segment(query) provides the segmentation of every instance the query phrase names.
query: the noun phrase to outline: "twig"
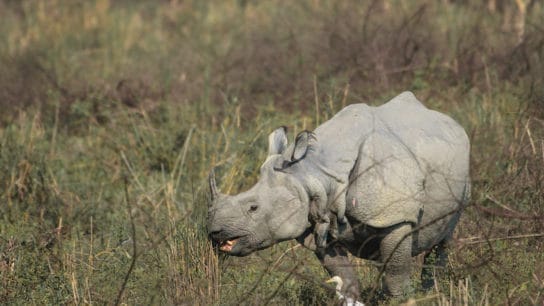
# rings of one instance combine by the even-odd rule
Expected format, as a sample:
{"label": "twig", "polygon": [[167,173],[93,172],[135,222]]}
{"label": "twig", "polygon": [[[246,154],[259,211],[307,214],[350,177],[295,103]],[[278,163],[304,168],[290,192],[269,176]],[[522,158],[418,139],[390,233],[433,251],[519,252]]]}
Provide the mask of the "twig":
{"label": "twig", "polygon": [[133,216],[131,210],[131,204],[129,199],[128,186],[128,179],[125,175],[124,180],[124,185],[127,208],[131,223],[132,237],[132,256],[131,263],[125,277],[115,302],[114,305],[119,305],[123,294],[129,279],[130,275],[134,269],[137,257],[137,251],[136,230]]}
{"label": "twig", "polygon": [[172,171],[172,179],[174,179],[174,175],[177,171],[178,174],[174,185],[175,187],[179,186],[179,184],[181,177],[183,167],[185,163],[186,157],[190,143],[195,126],[192,126],[187,136],[183,145],[183,148],[178,157],[176,161],[175,166],[176,167],[174,171]]}
{"label": "twig", "polygon": [[345,87],[343,92],[343,96],[341,104],[341,106],[343,109],[346,105],[346,100],[349,94],[350,85],[348,82]]}
{"label": "twig", "polygon": [[431,295],[416,299],[409,299],[405,305],[416,305],[421,302],[431,300],[440,298],[440,295],[438,294],[433,294],[435,295]]}
{"label": "twig", "polygon": [[529,138],[529,139],[533,154],[536,155],[537,153],[536,149],[529,126],[531,118],[529,118],[526,123],[525,125],[525,129],[527,134]]}
{"label": "twig", "polygon": [[[143,186],[140,182],[135,172],[132,168],[126,156],[122,150],[120,153],[120,154],[127,168],[137,184],[139,188],[143,191],[145,191],[144,187]],[[125,184],[127,183],[126,180],[128,180],[129,179],[125,178]]]}
{"label": "twig", "polygon": [[280,257],[276,260],[272,266],[275,267],[277,267],[281,260],[285,255],[291,251],[292,251],[302,246],[300,245],[302,244],[297,244],[292,247],[289,248],[279,256]]}
{"label": "twig", "polygon": [[493,197],[489,195],[486,195],[486,199],[499,206],[507,210],[513,212],[517,212],[515,211],[509,207],[501,203]]}
{"label": "twig", "polygon": [[[518,239],[533,238],[540,237],[544,237],[544,233],[533,233],[535,234],[530,234],[511,236],[504,237],[490,238],[482,239],[479,237],[471,237],[459,239],[459,241],[467,245],[469,245],[485,243],[497,241],[507,240]],[[474,240],[474,239],[478,239],[479,240]]]}
{"label": "twig", "polygon": [[54,153],[56,145],[56,139],[58,131],[59,119],[60,102],[57,102],[55,108],[55,113],[54,122],[51,139],[49,155],[52,156]]}
{"label": "twig", "polygon": [[[145,192],[145,189],[139,180],[138,177],[135,172],[131,166],[131,165],[123,151],[121,151],[120,154],[127,168],[137,184],[141,191]],[[151,199],[147,193],[144,193],[145,198],[151,203],[153,203],[152,199]],[[127,180],[128,180],[128,178],[124,178]],[[128,202],[128,197],[127,200]]]}
{"label": "twig", "polygon": [[536,215],[538,214],[532,215],[524,214],[514,210],[503,204],[502,204],[492,197],[487,194],[486,199],[488,200],[504,209],[505,210],[494,209],[487,207],[479,206],[475,206],[476,209],[485,213],[495,216],[503,218],[517,219],[522,220],[544,220],[544,215]]}
{"label": "twig", "polygon": [[317,78],[315,74],[313,80],[313,81],[315,104],[315,125],[319,125],[319,99],[317,89]]}

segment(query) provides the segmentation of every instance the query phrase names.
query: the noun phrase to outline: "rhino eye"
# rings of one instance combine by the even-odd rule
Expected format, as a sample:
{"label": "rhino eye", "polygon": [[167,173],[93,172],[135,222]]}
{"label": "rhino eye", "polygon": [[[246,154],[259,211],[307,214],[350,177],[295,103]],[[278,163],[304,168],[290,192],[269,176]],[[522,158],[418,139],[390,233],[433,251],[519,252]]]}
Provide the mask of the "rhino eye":
{"label": "rhino eye", "polygon": [[256,204],[252,204],[249,209],[249,212],[254,212],[258,210],[259,206]]}

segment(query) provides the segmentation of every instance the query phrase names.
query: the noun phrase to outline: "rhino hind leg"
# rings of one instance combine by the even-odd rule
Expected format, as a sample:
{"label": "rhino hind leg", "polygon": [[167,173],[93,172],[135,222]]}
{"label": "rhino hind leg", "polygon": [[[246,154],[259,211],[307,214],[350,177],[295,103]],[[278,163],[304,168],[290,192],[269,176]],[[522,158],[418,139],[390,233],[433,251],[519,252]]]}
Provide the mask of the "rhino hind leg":
{"label": "rhino hind leg", "polygon": [[447,248],[448,244],[448,240],[443,240],[438,244],[431,249],[431,251],[425,254],[423,266],[421,276],[421,285],[423,290],[426,291],[431,290],[435,285],[436,272],[436,268],[443,269],[447,262],[448,257]]}
{"label": "rhino hind leg", "polygon": [[380,249],[382,264],[384,264],[384,282],[388,293],[393,296],[400,296],[408,292],[410,288],[411,260],[412,246],[412,225],[405,223],[397,226],[391,230],[391,232],[384,237],[380,244]]}

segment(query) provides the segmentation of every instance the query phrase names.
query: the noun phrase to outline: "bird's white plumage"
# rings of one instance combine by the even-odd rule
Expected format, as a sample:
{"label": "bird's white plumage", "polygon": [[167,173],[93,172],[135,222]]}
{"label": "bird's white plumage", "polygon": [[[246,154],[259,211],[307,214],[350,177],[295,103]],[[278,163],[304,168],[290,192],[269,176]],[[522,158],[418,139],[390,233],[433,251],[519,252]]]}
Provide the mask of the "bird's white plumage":
{"label": "bird's white plumage", "polygon": [[343,281],[341,277],[337,276],[333,276],[333,277],[325,282],[330,283],[336,283],[335,292],[336,290],[336,296],[337,296],[339,300],[343,300],[345,306],[364,306],[364,303],[360,302],[349,297],[345,297],[341,292],[342,287],[343,285]]}

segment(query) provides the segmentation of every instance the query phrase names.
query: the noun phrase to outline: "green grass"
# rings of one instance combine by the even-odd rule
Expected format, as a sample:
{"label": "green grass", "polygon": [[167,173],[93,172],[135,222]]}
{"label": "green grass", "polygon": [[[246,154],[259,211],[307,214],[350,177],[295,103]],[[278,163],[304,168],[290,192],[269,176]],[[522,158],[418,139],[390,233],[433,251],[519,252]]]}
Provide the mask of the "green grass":
{"label": "green grass", "polygon": [[[447,268],[433,292],[415,294],[412,301],[423,304],[541,304],[544,297],[544,222],[544,98],[544,33],[538,23],[544,16],[544,8],[538,4],[527,14],[525,40],[518,45],[510,32],[501,29],[500,14],[492,15],[477,5],[392,1],[390,9],[354,1],[253,2],[249,1],[79,1],[57,0],[32,2],[0,0],[0,189],[0,304],[238,304],[317,305],[334,303],[334,292],[323,283],[327,276],[312,253],[288,241],[242,259],[215,255],[206,233],[207,190],[206,177],[212,166],[218,166],[218,180],[223,191],[236,194],[254,184],[266,153],[268,132],[281,125],[288,125],[291,136],[304,129],[313,129],[349,103],[381,104],[403,90],[411,89],[427,106],[451,115],[465,127],[472,142],[472,201],[459,223]],[[363,285],[362,297],[367,300],[378,273],[370,263],[353,259]],[[373,300],[381,304],[399,304],[405,300]]]}

